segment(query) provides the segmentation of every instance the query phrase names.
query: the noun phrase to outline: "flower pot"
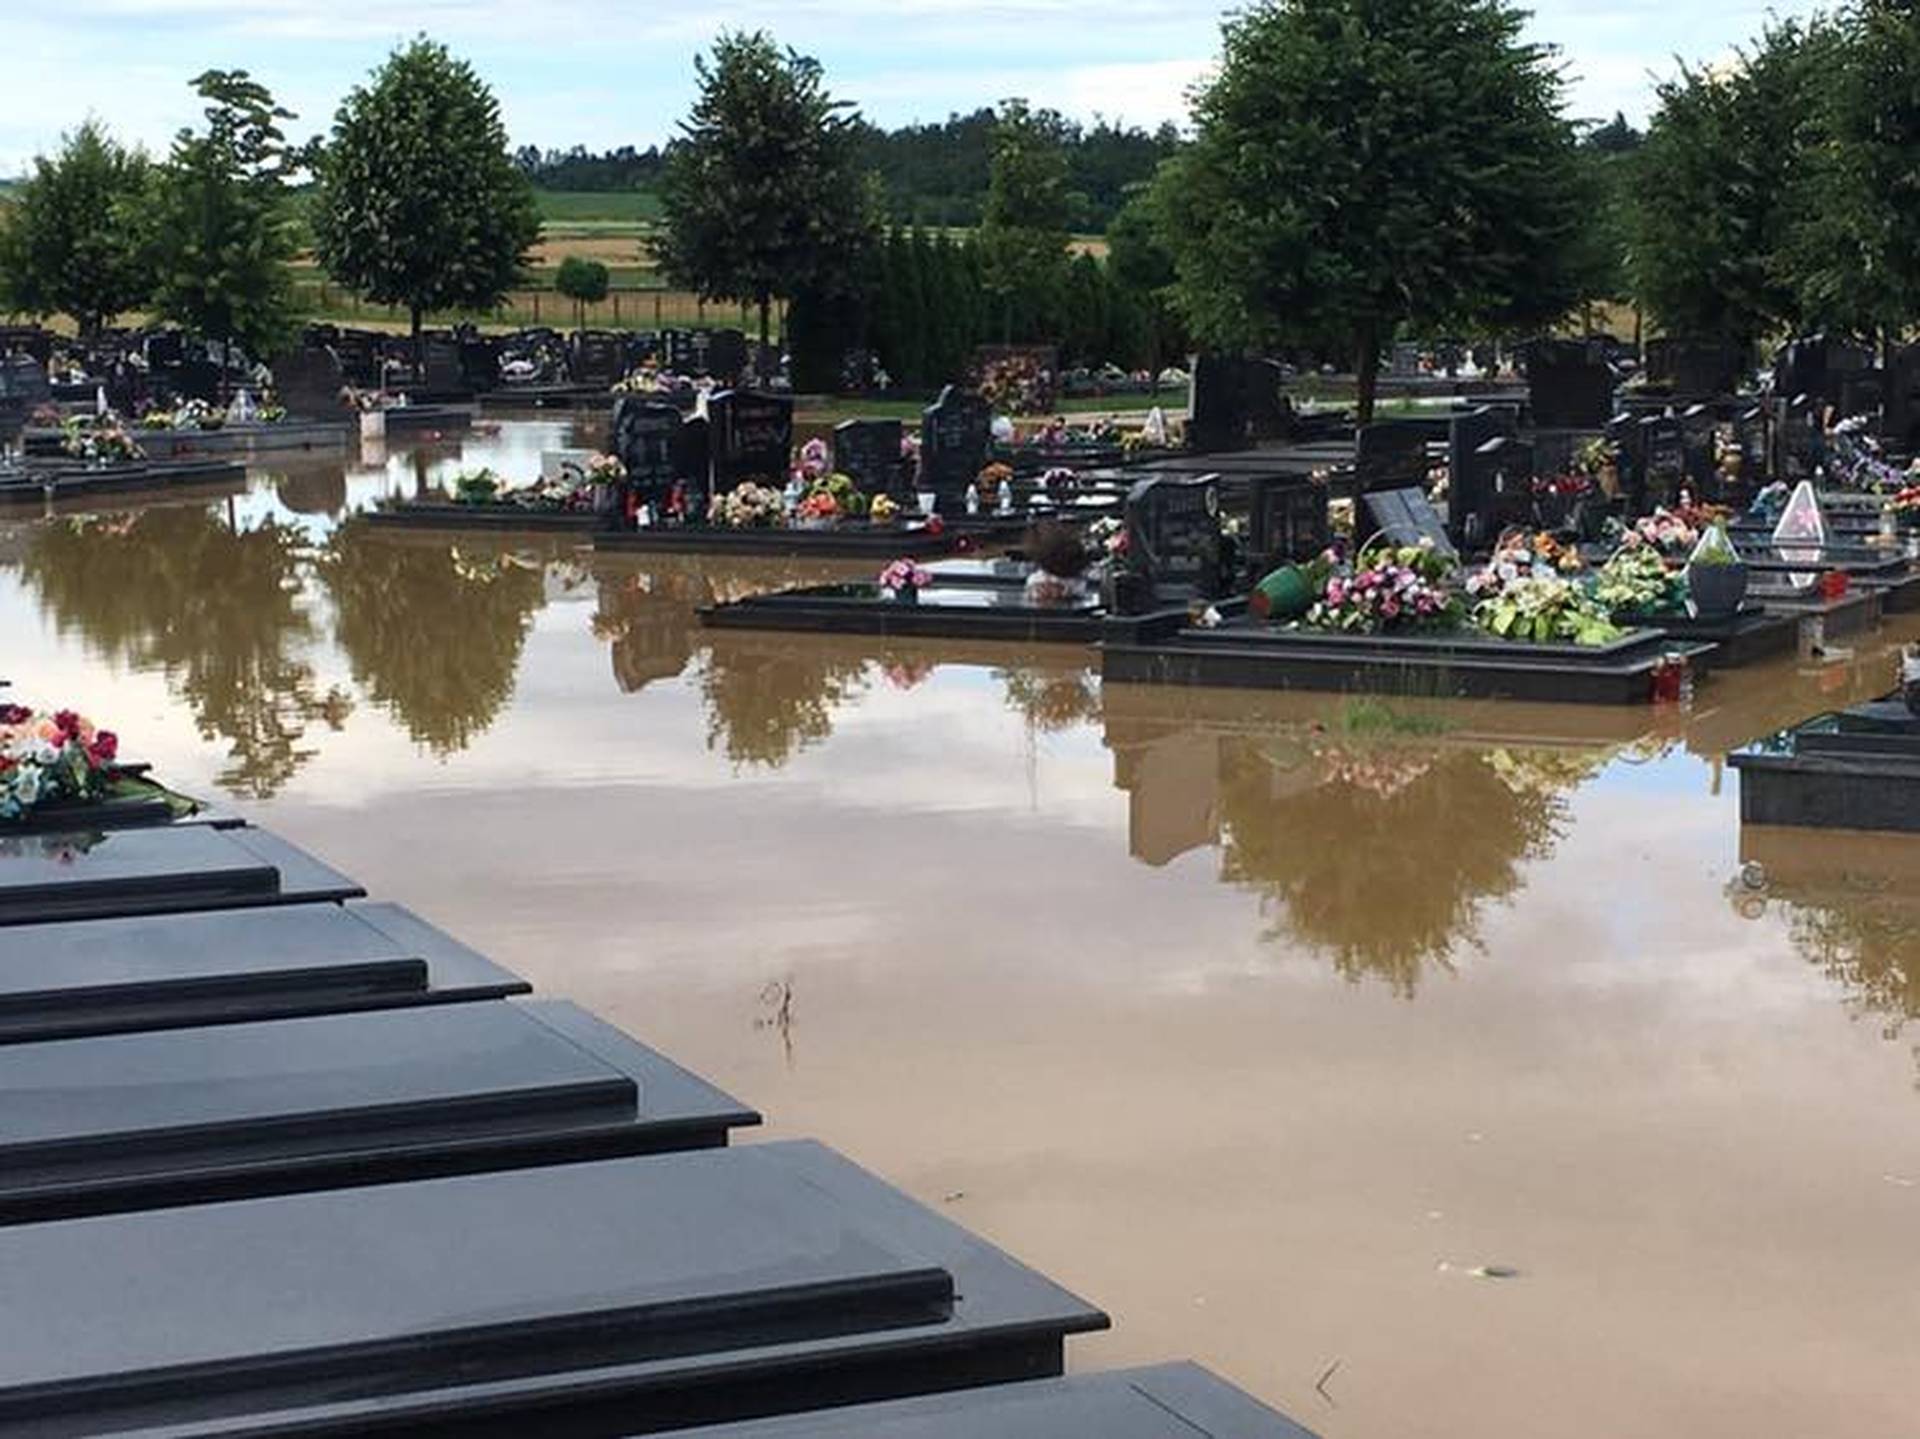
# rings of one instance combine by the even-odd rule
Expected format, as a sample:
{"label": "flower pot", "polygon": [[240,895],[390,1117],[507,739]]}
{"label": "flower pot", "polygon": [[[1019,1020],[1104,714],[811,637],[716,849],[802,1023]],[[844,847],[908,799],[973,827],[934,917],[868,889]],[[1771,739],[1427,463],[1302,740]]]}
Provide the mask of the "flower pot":
{"label": "flower pot", "polygon": [[1708,564],[1694,563],[1687,566],[1686,575],[1690,594],[1696,614],[1705,618],[1722,618],[1736,613],[1746,597],[1749,581],[1748,567],[1743,563],[1729,564]]}
{"label": "flower pot", "polygon": [[1303,571],[1296,565],[1286,565],[1270,574],[1259,583],[1251,603],[1257,613],[1275,622],[1291,621],[1304,615],[1314,602],[1314,589]]}

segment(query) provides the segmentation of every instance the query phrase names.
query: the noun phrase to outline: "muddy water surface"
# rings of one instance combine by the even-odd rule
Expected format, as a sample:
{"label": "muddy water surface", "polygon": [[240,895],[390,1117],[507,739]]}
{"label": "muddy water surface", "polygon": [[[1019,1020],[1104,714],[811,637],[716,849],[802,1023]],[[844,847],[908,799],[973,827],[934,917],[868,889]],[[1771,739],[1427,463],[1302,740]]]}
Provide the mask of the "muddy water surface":
{"label": "muddy water surface", "polygon": [[771,1135],[817,1135],[1110,1309],[1117,1330],[1072,1350],[1083,1369],[1191,1354],[1332,1436],[1911,1435],[1920,1394],[1911,1343],[1920,1314],[1920,1026],[1920,843],[1741,833],[1727,750],[1761,732],[1885,686],[1894,624],[1849,659],[1715,677],[1687,711],[1427,704],[1382,735],[1338,699],[1100,689],[1082,653],[702,633],[697,604],[865,567],[593,560],[561,546],[375,538],[337,524],[344,511],[480,461],[523,475],[572,429],[546,422],[363,462],[262,468],[237,495],[0,528],[0,668],[29,698],[73,703],[115,726],[169,781],[242,809],[531,977],[612,1019],[766,1111]]}

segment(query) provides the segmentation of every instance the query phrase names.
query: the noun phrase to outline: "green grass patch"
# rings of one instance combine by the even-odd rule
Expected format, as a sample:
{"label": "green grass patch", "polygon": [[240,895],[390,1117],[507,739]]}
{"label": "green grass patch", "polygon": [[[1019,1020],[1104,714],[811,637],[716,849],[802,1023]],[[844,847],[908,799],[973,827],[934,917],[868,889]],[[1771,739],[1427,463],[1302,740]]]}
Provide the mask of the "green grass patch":
{"label": "green grass patch", "polygon": [[1432,736],[1446,732],[1450,727],[1449,722],[1439,715],[1397,708],[1376,696],[1356,695],[1344,701],[1333,726],[1336,732],[1353,738],[1375,738],[1409,736]]}
{"label": "green grass patch", "polygon": [[[848,419],[917,419],[934,398],[929,397],[908,399],[839,399],[805,404],[796,413],[796,422],[817,425],[835,424]],[[1063,401],[1055,413],[1066,414],[1145,413],[1157,404],[1172,415],[1183,413],[1186,402],[1186,392],[1167,390],[1157,397],[1140,395],[1075,398]]]}

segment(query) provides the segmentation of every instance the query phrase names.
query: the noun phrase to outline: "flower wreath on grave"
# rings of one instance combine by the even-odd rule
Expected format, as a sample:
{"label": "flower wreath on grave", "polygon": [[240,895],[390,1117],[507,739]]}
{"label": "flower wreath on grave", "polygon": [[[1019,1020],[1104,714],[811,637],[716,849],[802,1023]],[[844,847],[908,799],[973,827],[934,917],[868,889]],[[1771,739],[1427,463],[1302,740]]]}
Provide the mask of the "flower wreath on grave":
{"label": "flower wreath on grave", "polygon": [[786,502],[782,491],[747,480],[716,500],[713,511],[716,524],[733,528],[782,528],[786,523]]}
{"label": "flower wreath on grave", "polygon": [[1621,636],[1609,613],[1582,584],[1560,568],[1561,557],[1523,535],[1497,549],[1490,563],[1467,578],[1466,591],[1474,603],[1471,619],[1475,626],[1501,639],[1535,643],[1571,642],[1591,646],[1607,644]]}
{"label": "flower wreath on grave", "polygon": [[1310,568],[1319,585],[1318,597],[1300,622],[1309,628],[1364,634],[1453,630],[1460,625],[1463,615],[1462,601],[1446,587],[1453,565],[1427,539],[1413,545],[1372,542],[1348,566],[1330,549]]}
{"label": "flower wreath on grave", "polygon": [[1648,545],[1635,545],[1622,548],[1594,573],[1592,591],[1595,601],[1612,616],[1669,614],[1684,608],[1687,597],[1687,586],[1683,572],[1670,569],[1660,554]]}

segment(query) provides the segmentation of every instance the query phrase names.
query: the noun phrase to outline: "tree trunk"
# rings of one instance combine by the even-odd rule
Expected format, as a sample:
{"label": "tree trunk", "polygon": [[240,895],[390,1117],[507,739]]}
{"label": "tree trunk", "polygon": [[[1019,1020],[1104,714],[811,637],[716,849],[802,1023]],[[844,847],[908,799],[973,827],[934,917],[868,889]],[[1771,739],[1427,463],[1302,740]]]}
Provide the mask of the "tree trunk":
{"label": "tree trunk", "polygon": [[759,333],[760,347],[756,369],[762,384],[769,383],[774,366],[770,352],[771,331],[770,326],[771,294],[763,290],[757,298],[759,321]]}
{"label": "tree trunk", "polygon": [[1373,422],[1379,374],[1379,334],[1376,326],[1370,323],[1362,326],[1359,334],[1356,358],[1356,419],[1358,424],[1364,425]]}
{"label": "tree trunk", "polygon": [[411,338],[413,358],[414,378],[417,383],[424,381],[424,363],[422,329],[422,311],[418,304],[410,305]]}

